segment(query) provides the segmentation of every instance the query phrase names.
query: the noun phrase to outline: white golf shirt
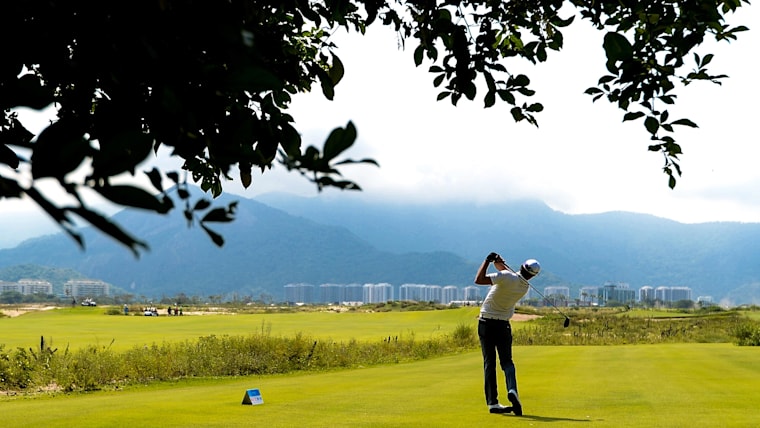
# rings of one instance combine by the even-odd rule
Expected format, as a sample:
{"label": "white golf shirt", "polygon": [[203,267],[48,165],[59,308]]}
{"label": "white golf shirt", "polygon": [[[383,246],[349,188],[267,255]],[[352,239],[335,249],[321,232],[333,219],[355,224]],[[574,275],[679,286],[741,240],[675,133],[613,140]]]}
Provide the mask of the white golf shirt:
{"label": "white golf shirt", "polygon": [[515,305],[527,292],[529,288],[528,283],[516,274],[506,270],[498,272],[486,274],[491,280],[492,284],[484,301],[481,307],[480,314],[481,318],[504,320],[510,320],[514,314]]}

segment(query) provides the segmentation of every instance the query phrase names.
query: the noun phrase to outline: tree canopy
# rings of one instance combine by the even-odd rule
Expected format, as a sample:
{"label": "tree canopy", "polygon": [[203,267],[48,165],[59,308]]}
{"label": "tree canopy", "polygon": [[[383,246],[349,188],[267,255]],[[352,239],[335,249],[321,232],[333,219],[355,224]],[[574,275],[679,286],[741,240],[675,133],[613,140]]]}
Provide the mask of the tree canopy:
{"label": "tree canopy", "polygon": [[[215,198],[223,192],[223,181],[238,178],[245,187],[251,186],[254,167],[264,173],[276,164],[302,174],[320,189],[328,187],[360,191],[360,185],[342,177],[339,166],[352,163],[377,164],[373,159],[354,160],[344,155],[357,139],[353,123],[333,129],[321,148],[304,145],[288,109],[292,95],[317,88],[330,100],[345,71],[331,36],[339,28],[363,34],[369,25],[391,25],[417,66],[427,66],[440,101],[482,100],[485,109],[505,102],[515,120],[537,125],[543,105],[532,98],[535,92],[527,75],[509,71],[516,58],[538,64],[563,47],[563,28],[584,19],[604,34],[607,73],[585,92],[594,100],[605,99],[621,108],[624,121],[641,120],[650,137],[648,150],[662,153],[669,187],[673,188],[681,172],[678,157],[682,152],[674,137],[674,126],[698,126],[687,118],[671,118],[667,107],[676,103],[675,89],[699,80],[717,83],[726,76],[709,74],[713,54],[698,55],[695,50],[708,37],[731,41],[747,27],[727,25],[725,16],[750,3],[746,0],[665,0],[651,3],[634,0],[534,0],[528,1],[434,0],[139,0],[134,2],[26,1],[4,7],[0,19],[0,36],[6,43],[0,68],[0,198],[29,197],[83,247],[84,243],[74,223],[74,215],[123,243],[136,254],[147,245],[86,204],[84,194],[93,191],[118,205],[165,213],[176,207],[162,184],[165,177],[174,181],[188,222],[198,222],[217,245],[224,242],[207,224],[234,219],[235,204],[215,208],[207,197],[194,201],[185,187],[190,179]],[[36,136],[18,120],[18,108],[42,109],[52,104],[58,116]],[[163,146],[183,162],[182,171],[138,171],[139,165]],[[56,183],[74,202],[61,204],[39,189],[41,181]],[[156,191],[149,191],[123,177],[146,173]]]}

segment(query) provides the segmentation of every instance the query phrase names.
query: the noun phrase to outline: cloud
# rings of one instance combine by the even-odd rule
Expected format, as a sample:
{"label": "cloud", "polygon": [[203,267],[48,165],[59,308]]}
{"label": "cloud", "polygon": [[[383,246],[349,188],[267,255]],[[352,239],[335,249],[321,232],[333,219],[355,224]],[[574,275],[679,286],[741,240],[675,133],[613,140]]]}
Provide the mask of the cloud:
{"label": "cloud", "polygon": [[[364,190],[358,197],[428,204],[447,201],[495,202],[508,199],[532,198],[543,200],[552,208],[569,213],[591,213],[618,210],[647,213],[684,222],[727,221],[760,222],[760,208],[756,190],[760,185],[756,108],[745,107],[760,97],[754,66],[755,51],[760,42],[755,24],[760,23],[757,8],[745,7],[730,22],[744,24],[754,30],[741,34],[734,43],[706,43],[699,54],[717,53],[709,71],[731,76],[720,86],[700,82],[678,90],[678,105],[671,107],[671,117],[688,117],[699,124],[699,129],[679,128],[675,138],[686,153],[680,157],[684,173],[674,191],[668,188],[661,155],[647,151],[648,135],[639,122],[622,123],[622,112],[602,99],[594,103],[582,92],[605,73],[601,34],[579,20],[565,32],[565,48],[560,53],[551,53],[548,62],[537,66],[516,63],[514,71],[528,73],[537,91],[533,101],[540,101],[546,109],[538,115],[539,129],[525,123],[514,123],[506,103],[484,110],[481,98],[473,102],[462,100],[456,108],[447,101],[435,102],[439,90],[433,86],[427,63],[415,68],[411,50],[399,50],[396,35],[387,28],[370,27],[366,36],[336,34],[337,53],[345,64],[346,76],[336,89],[335,101],[326,101],[316,85],[313,93],[296,95],[291,111],[306,145],[321,146],[331,130],[352,120],[358,128],[358,143],[346,153],[351,159],[374,158],[381,166],[349,165],[342,168],[345,178],[358,182]],[[273,170],[254,175],[252,188],[245,190],[237,182],[224,184],[228,192],[251,196],[276,190],[306,195],[318,195],[314,185],[278,165]],[[151,163],[176,168],[180,165],[163,153]],[[324,196],[340,191],[328,190]]]}

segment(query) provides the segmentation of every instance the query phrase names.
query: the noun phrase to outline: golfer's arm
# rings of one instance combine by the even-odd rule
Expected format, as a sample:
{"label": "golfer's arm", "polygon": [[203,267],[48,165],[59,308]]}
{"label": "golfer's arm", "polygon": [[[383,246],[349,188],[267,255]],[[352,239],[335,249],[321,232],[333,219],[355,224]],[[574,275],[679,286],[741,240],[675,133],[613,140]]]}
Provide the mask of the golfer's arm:
{"label": "golfer's arm", "polygon": [[501,260],[498,260],[494,261],[494,266],[498,271],[508,270],[508,268],[505,262]]}
{"label": "golfer's arm", "polygon": [[484,260],[481,265],[477,272],[475,279],[475,284],[482,285],[492,285],[491,279],[488,277],[486,275],[489,263],[489,262]]}

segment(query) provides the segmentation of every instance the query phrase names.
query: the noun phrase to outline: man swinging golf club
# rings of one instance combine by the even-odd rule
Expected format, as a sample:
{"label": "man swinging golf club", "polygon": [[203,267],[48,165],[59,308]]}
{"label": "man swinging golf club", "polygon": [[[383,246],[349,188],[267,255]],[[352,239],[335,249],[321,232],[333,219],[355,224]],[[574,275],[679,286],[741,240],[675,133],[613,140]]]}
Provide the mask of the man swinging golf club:
{"label": "man swinging golf club", "polygon": [[[514,316],[515,305],[528,291],[530,285],[527,281],[540,273],[540,265],[536,260],[528,259],[521,265],[519,273],[514,273],[497,253],[491,252],[478,269],[474,284],[491,286],[481,306],[478,325],[478,331],[484,363],[484,385],[486,402],[490,413],[513,413],[518,416],[522,415],[522,407],[519,398],[514,364],[512,358],[512,334],[509,320]],[[511,407],[501,405],[498,400],[496,365],[497,351],[500,364],[505,373],[508,398],[511,403]],[[486,273],[491,262],[498,271],[494,273]]]}

